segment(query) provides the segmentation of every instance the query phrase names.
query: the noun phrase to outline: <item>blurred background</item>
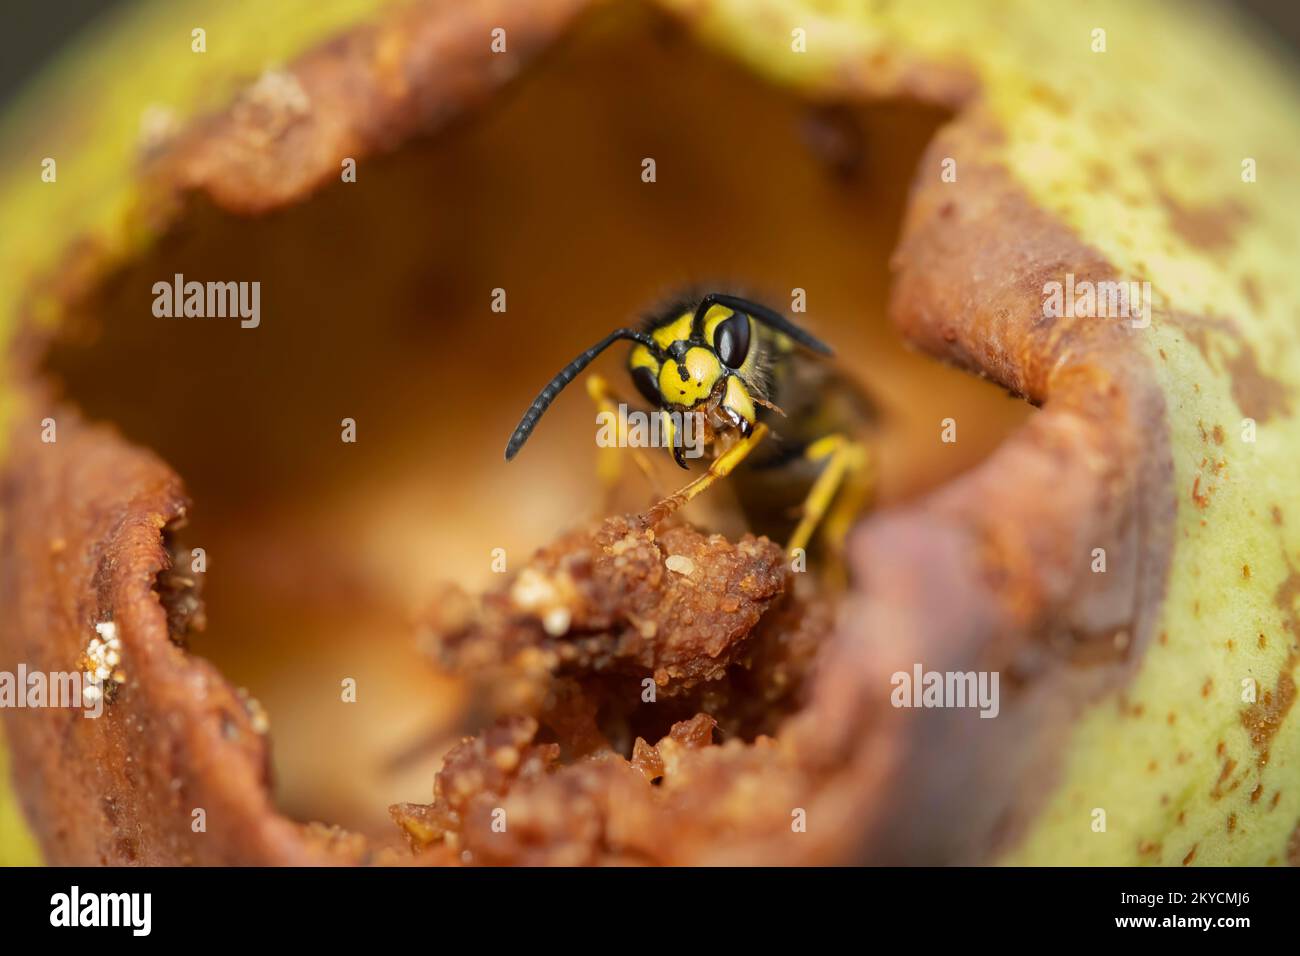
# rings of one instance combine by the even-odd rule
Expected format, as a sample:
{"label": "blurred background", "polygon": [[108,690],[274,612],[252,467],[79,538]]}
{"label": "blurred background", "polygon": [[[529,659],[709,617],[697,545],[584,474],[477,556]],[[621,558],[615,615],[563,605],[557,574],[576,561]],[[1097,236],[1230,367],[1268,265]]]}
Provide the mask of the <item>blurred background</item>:
{"label": "blurred background", "polygon": [[[7,100],[45,61],[84,26],[126,4],[131,0],[5,0],[2,14],[4,28],[0,32],[0,102]],[[1294,52],[1300,48],[1300,4],[1293,0],[1231,0],[1232,4],[1254,16],[1262,31],[1273,36],[1274,42]]]}

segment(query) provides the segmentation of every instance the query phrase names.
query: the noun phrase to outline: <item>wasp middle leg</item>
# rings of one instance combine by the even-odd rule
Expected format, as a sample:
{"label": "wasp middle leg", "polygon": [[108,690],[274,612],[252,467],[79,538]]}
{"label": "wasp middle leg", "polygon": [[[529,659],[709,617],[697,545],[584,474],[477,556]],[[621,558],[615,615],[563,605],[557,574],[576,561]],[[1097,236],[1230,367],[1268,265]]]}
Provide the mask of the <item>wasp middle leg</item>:
{"label": "wasp middle leg", "polygon": [[826,518],[826,541],[832,553],[839,553],[851,523],[870,497],[873,487],[870,471],[870,455],[865,445],[842,434],[832,434],[813,442],[803,454],[810,462],[825,462],[804,502],[800,521],[789,539],[787,554],[805,548],[820,523]]}

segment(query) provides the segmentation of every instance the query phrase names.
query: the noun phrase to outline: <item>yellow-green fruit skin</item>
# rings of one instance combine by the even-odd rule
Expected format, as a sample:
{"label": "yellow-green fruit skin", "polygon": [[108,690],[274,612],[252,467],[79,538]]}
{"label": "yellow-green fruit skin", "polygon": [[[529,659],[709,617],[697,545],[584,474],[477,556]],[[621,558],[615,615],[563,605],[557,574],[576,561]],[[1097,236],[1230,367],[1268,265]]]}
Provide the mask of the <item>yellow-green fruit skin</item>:
{"label": "yellow-green fruit skin", "polygon": [[[910,70],[969,76],[977,90],[958,109],[981,109],[1001,134],[981,159],[998,161],[1035,203],[1104,255],[1122,277],[1150,282],[1157,300],[1151,325],[1131,339],[1148,360],[1165,396],[1177,510],[1167,587],[1155,631],[1129,684],[1095,700],[1060,744],[1060,770],[1045,786],[1043,808],[1002,862],[1036,864],[1285,864],[1300,813],[1300,723],[1294,698],[1300,558],[1300,425],[1294,416],[1300,383],[1300,275],[1294,267],[1300,200],[1300,112],[1295,75],[1214,8],[1174,3],[912,2],[887,5],[803,0],[661,0],[708,42],[775,82],[817,93],[861,89],[892,96]],[[0,219],[23,227],[0,230],[0,339],[7,345],[19,319],[57,322],[56,303],[29,295],[35,281],[52,276],[74,240],[86,239],[111,262],[153,240],[135,216],[142,123],[176,122],[221,105],[253,77],[387,4],[374,0],[183,1],[133,5],[70,48],[0,121]],[[0,788],[0,863],[36,862],[7,788]],[[0,385],[0,435],[8,434],[15,406],[11,385]],[[57,182],[41,181],[41,160],[57,159]],[[206,30],[206,52],[192,50],[192,30]],[[795,30],[805,34],[805,51],[791,55]],[[934,82],[935,95],[952,101],[949,84]]]}

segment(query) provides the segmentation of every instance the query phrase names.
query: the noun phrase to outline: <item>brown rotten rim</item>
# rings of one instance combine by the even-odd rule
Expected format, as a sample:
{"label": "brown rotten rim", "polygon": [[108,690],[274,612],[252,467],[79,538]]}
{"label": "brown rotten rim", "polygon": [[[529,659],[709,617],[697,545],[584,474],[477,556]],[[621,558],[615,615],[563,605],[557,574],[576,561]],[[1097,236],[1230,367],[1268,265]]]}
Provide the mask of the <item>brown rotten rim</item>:
{"label": "brown rotten rim", "polygon": [[[1108,262],[1035,207],[981,148],[997,137],[970,78],[951,70],[844,75],[817,101],[761,83],[657,14],[591,11],[574,1],[481,15],[457,4],[420,5],[330,42],[158,149],[145,170],[157,241],[106,276],[58,290],[70,316],[57,334],[24,337],[25,388],[3,483],[3,658],[48,671],[73,668],[99,621],[117,622],[126,678],[101,721],[58,710],[6,712],[23,805],[51,863],[351,863],[408,858],[388,803],[426,862],[974,862],[1015,844],[1055,777],[1063,731],[1094,696],[1123,680],[1143,654],[1164,584],[1173,508],[1162,396],[1118,325],[1042,317],[1042,284],[1069,271],[1080,281],[1110,277]],[[762,543],[677,527],[648,542],[614,522],[544,542],[595,517],[589,414],[577,393],[560,404],[516,464],[500,463],[502,442],[534,386],[574,350],[669,287],[721,275],[778,298],[807,288],[810,323],[884,406],[881,504],[850,538],[851,588],[835,611],[811,582],[795,584]],[[423,626],[445,663],[506,665],[505,640],[557,655],[488,570],[493,547],[536,574],[580,554],[590,657],[531,674],[520,696],[427,670],[413,636]],[[991,670],[1002,674],[1000,718],[890,707],[890,675],[922,661],[928,670]],[[154,318],[151,287],[172,276],[262,282],[262,325]],[[665,540],[726,593],[741,593],[723,641],[685,633],[672,605],[682,581],[656,570]],[[642,727],[625,714],[616,735],[600,693],[663,666],[684,694]],[[602,646],[637,602],[664,615],[640,656]],[[483,815],[503,802],[528,835],[493,851]],[[175,556],[197,546],[210,557],[200,599]],[[1134,560],[1124,574],[1088,574],[1093,547]],[[481,38],[505,24],[516,68],[506,72]],[[964,155],[960,186],[913,173]],[[457,732],[483,735],[451,754],[431,805],[429,782]],[[494,592],[481,604],[437,590],[446,578]],[[608,562],[615,549],[645,564],[635,581]],[[555,729],[557,693],[587,715]],[[59,440],[49,445],[26,422],[55,417]],[[358,159],[357,183],[339,183],[340,157]],[[960,441],[939,443],[940,420],[956,417]],[[342,418],[357,421],[358,442],[339,442]],[[490,311],[491,289],[507,289],[508,312]],[[657,183],[640,181],[645,156],[656,158]],[[817,823],[792,838],[792,810]],[[357,703],[339,700],[343,679],[356,680]]]}

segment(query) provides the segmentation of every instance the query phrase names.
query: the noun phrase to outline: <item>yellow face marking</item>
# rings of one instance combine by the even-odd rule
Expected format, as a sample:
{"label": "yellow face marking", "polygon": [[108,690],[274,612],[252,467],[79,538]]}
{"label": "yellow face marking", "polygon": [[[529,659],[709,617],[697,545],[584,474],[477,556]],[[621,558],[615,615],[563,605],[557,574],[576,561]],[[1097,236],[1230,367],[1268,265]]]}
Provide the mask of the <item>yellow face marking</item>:
{"label": "yellow face marking", "polygon": [[722,305],[712,305],[706,314],[703,325],[705,340],[711,343],[715,342],[715,333],[718,325],[733,315],[733,310]]}
{"label": "yellow face marking", "polygon": [[660,326],[652,331],[652,336],[661,349],[667,349],[674,341],[684,341],[689,339],[691,334],[694,314],[687,312],[671,322]]}
{"label": "yellow face marking", "polygon": [[665,362],[660,370],[658,382],[661,393],[665,400],[673,404],[692,406],[708,397],[722,375],[721,363],[709,349],[694,347],[686,352],[684,364],[688,376],[683,380],[678,364],[672,361]]}
{"label": "yellow face marking", "polygon": [[654,371],[657,377],[659,369],[659,363],[649,349],[644,345],[638,344],[633,348],[629,361],[630,368],[634,370],[638,367],[647,367]]}
{"label": "yellow face marking", "polygon": [[756,419],[756,410],[748,391],[739,378],[733,375],[728,380],[723,402],[724,407],[730,408],[752,425]]}

